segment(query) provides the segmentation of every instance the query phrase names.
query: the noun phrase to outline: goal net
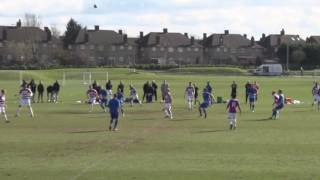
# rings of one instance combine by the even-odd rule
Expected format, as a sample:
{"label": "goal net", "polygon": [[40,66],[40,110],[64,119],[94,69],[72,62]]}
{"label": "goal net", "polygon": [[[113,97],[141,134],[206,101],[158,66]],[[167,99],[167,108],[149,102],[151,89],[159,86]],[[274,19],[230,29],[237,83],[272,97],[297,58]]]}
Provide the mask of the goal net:
{"label": "goal net", "polygon": [[84,85],[88,85],[93,83],[94,81],[101,82],[105,82],[109,80],[109,73],[107,72],[64,72],[63,75],[62,85],[64,86],[72,82],[78,82]]}

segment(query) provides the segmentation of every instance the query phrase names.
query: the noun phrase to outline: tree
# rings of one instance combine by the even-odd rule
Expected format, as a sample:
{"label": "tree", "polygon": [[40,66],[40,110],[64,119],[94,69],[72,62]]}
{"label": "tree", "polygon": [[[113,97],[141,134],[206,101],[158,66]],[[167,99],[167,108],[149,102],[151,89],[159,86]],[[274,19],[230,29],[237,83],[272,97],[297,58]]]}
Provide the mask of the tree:
{"label": "tree", "polygon": [[78,35],[78,34],[82,28],[82,26],[75,21],[75,20],[71,18],[68,23],[66,29],[65,34],[64,32],[63,42],[63,46],[66,50],[67,49],[69,45],[74,44]]}
{"label": "tree", "polygon": [[23,26],[28,27],[39,27],[40,29],[41,25],[42,25],[40,16],[34,15],[36,14],[26,13],[24,16],[23,22]]}
{"label": "tree", "polygon": [[59,38],[61,34],[60,30],[55,26],[57,25],[51,25],[51,29],[50,27],[52,35],[52,36],[56,38]]}
{"label": "tree", "polygon": [[293,59],[294,64],[298,65],[302,65],[302,63],[306,58],[305,52],[303,50],[299,49],[297,50],[296,50],[292,53]]}

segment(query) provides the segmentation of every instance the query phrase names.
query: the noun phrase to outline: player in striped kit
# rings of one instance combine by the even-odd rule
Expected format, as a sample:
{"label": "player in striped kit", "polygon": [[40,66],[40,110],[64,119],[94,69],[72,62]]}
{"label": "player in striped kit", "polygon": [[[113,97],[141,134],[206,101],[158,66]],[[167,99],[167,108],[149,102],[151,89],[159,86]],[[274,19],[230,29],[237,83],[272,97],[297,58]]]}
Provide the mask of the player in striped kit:
{"label": "player in striped kit", "polygon": [[283,90],[279,90],[277,95],[275,92],[273,92],[274,102],[275,107],[274,107],[272,111],[272,115],[270,119],[274,119],[274,120],[278,118],[279,118],[280,111],[284,108],[285,102],[285,97],[282,91]]}
{"label": "player in striped kit", "polygon": [[33,108],[32,110],[31,103],[31,98],[33,95],[33,94],[30,88],[28,88],[25,84],[22,89],[21,88],[19,95],[20,93],[21,99],[20,104],[16,114],[16,117],[20,116],[20,113],[22,109],[22,107],[26,106],[30,109],[29,110],[31,117],[34,117]]}
{"label": "player in striped kit", "polygon": [[142,105],[141,101],[139,99],[138,94],[136,88],[132,85],[130,85],[130,100],[131,108],[133,106],[134,102],[135,101],[136,101],[141,105]]}
{"label": "player in striped kit", "polygon": [[318,102],[317,95],[318,97],[318,93],[320,89],[320,88],[319,84],[316,82],[315,82],[313,87],[312,90],[312,94],[314,99],[312,105],[313,107],[316,101],[317,102]]}
{"label": "player in striped kit", "polygon": [[229,108],[229,113],[228,117],[230,126],[230,130],[235,130],[237,126],[237,122],[236,118],[237,110],[238,109],[241,114],[241,111],[240,104],[238,99],[236,99],[236,94],[232,94],[232,98],[229,102],[227,106],[227,111]]}
{"label": "player in striped kit", "polygon": [[195,89],[192,85],[192,82],[189,82],[189,84],[185,91],[185,95],[184,98],[187,94],[187,98],[189,110],[192,110],[193,108],[193,103],[195,95]]}
{"label": "player in striped kit", "polygon": [[7,117],[6,110],[6,91],[3,89],[1,89],[0,96],[0,114],[3,114],[5,119],[5,122],[8,123],[10,122]]}
{"label": "player in striped kit", "polygon": [[88,103],[89,101],[90,107],[89,112],[92,112],[94,104],[95,104],[98,97],[98,93],[90,84],[89,89],[87,92],[87,96],[89,100]]}
{"label": "player in striped kit", "polygon": [[173,119],[172,107],[173,99],[169,88],[168,87],[166,94],[164,96],[164,107],[165,117],[168,118]]}

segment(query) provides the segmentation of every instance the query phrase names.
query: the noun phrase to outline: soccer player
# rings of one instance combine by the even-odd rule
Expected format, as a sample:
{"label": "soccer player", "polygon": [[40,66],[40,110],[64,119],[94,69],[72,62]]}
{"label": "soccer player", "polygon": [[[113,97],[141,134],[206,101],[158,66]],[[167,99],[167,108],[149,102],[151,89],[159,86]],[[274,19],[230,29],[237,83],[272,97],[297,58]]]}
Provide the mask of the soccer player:
{"label": "soccer player", "polygon": [[249,90],[251,86],[251,84],[249,80],[245,85],[245,91],[246,99],[246,103],[247,105],[249,94]]}
{"label": "soccer player", "polygon": [[157,85],[155,80],[153,80],[151,84],[151,85],[153,89],[153,95],[155,99],[153,100],[157,101],[157,93],[158,85]]}
{"label": "soccer player", "polygon": [[99,104],[100,102],[100,106],[106,113],[106,108],[108,105],[108,95],[107,90],[103,89],[100,87],[101,88],[99,96],[99,101],[100,99]]}
{"label": "soccer player", "polygon": [[253,86],[256,90],[257,91],[256,96],[256,101],[258,101],[258,96],[260,88],[260,86],[255,80],[253,84],[252,83]]}
{"label": "soccer player", "polygon": [[118,89],[116,96],[118,100],[120,103],[120,108],[123,118],[125,116],[123,107],[125,98],[124,95],[123,91],[122,93],[121,90],[122,89]]}
{"label": "soccer player", "polygon": [[140,105],[142,104],[140,100],[139,99],[137,91],[133,85],[130,85],[130,98],[131,108],[136,100]]}
{"label": "soccer player", "polygon": [[318,107],[318,111],[320,111],[320,89],[319,85],[317,91],[316,95],[316,99]]}
{"label": "soccer player", "polygon": [[275,103],[276,106],[275,106],[272,111],[272,115],[270,119],[274,119],[275,120],[279,118],[280,111],[284,108],[285,102],[285,97],[282,91],[283,90],[279,90],[277,95],[274,91],[274,93]]}
{"label": "soccer player", "polygon": [[120,79],[120,82],[117,89],[120,89],[121,92],[124,93],[124,85]]}
{"label": "soccer player", "polygon": [[16,113],[16,117],[19,117],[20,115],[20,113],[22,109],[22,107],[27,106],[28,106],[31,117],[34,117],[33,108],[32,110],[31,103],[31,99],[33,95],[33,94],[30,88],[25,85],[23,85],[25,86],[21,89],[19,95],[20,93],[21,99],[20,104],[18,109]]}
{"label": "soccer player", "polygon": [[228,117],[230,126],[229,129],[231,130],[235,130],[237,126],[237,121],[236,119],[237,107],[239,111],[241,114],[241,111],[240,104],[238,99],[236,99],[236,95],[234,94],[232,94],[231,98],[232,98],[229,102],[227,106],[227,111],[229,108],[229,113]]}
{"label": "soccer player", "polygon": [[173,119],[172,107],[173,99],[169,88],[168,87],[166,94],[164,96],[164,106],[165,118],[168,118]]}
{"label": "soccer player", "polygon": [[109,81],[106,83],[106,89],[108,97],[107,96],[108,102],[112,97],[112,90],[113,86],[111,82],[111,80],[107,80]]}
{"label": "soccer player", "polygon": [[1,89],[0,94],[0,115],[3,114],[5,119],[5,122],[8,123],[10,122],[7,117],[6,110],[6,91],[3,89]]}
{"label": "soccer player", "polygon": [[233,83],[231,85],[231,98],[234,94],[234,96],[237,96],[237,85],[235,81],[233,81]]}
{"label": "soccer player", "polygon": [[[109,131],[113,130],[114,131],[118,131],[117,127],[118,125],[119,117],[119,113],[121,106],[120,102],[117,97],[117,94],[114,94],[113,99],[110,100],[108,104],[109,108],[109,112],[111,117],[109,128]],[[112,128],[112,124],[114,123],[114,125]]]}
{"label": "soccer player", "polygon": [[313,87],[312,90],[312,94],[314,99],[312,105],[313,107],[314,105],[314,103],[317,102],[317,96],[318,92],[320,89],[320,88],[317,82],[315,82]]}
{"label": "soccer player", "polygon": [[249,88],[248,93],[250,110],[253,112],[255,111],[255,106],[257,94],[257,90],[253,85]]}
{"label": "soccer player", "polygon": [[161,89],[162,99],[164,102],[164,98],[169,88],[169,85],[165,79],[161,85]]}
{"label": "soccer player", "polygon": [[193,86],[192,87],[192,82],[189,82],[189,84],[186,89],[185,92],[184,98],[185,98],[187,94],[187,99],[189,110],[192,110],[193,108],[193,103],[195,92],[195,90]]}
{"label": "soccer player", "polygon": [[34,79],[32,79],[29,84],[28,86],[29,86],[33,94],[32,98],[31,96],[32,102],[33,103],[35,103],[35,99],[37,86],[35,82],[34,83]]}
{"label": "soccer player", "polygon": [[206,86],[207,92],[210,92],[208,93],[213,94],[213,89],[210,82],[208,81],[207,80],[207,85]]}
{"label": "soccer player", "polygon": [[203,91],[203,100],[204,100],[202,104],[200,105],[199,109],[200,117],[202,117],[202,111],[204,114],[204,118],[207,118],[207,114],[206,109],[211,106],[214,100],[214,98],[212,94],[205,88]]}
{"label": "soccer player", "polygon": [[60,85],[57,80],[56,80],[54,84],[53,83],[52,95],[53,103],[57,103],[59,98]]}
{"label": "soccer player", "polygon": [[43,98],[44,88],[44,84],[43,86],[42,81],[40,81],[37,87],[38,94],[38,98],[37,102],[39,103],[39,102],[43,103]]}
{"label": "soccer player", "polygon": [[89,90],[87,92],[87,96],[89,100],[88,102],[90,105],[89,113],[90,112],[92,112],[93,108],[93,106],[96,102],[97,97],[98,99],[98,92],[94,89],[93,88],[91,84],[89,87]]}
{"label": "soccer player", "polygon": [[143,96],[142,100],[143,102],[146,97],[147,93],[147,92],[149,88],[150,85],[148,80],[143,86]]}
{"label": "soccer player", "polygon": [[199,105],[200,103],[198,99],[198,98],[199,92],[198,94],[199,89],[195,83],[193,85],[195,91],[194,98],[194,105],[196,105],[198,101]]}

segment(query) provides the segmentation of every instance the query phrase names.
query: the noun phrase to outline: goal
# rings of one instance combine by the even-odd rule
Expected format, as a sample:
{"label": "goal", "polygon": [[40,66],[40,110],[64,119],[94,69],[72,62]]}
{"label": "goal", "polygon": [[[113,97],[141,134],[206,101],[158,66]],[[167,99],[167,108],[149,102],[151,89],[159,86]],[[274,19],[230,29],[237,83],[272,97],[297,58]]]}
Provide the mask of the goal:
{"label": "goal", "polygon": [[65,72],[63,73],[62,84],[63,86],[67,85],[70,81],[77,81],[84,85],[88,85],[93,83],[95,80],[98,81],[105,81],[105,82],[109,80],[109,73],[107,72]]}

